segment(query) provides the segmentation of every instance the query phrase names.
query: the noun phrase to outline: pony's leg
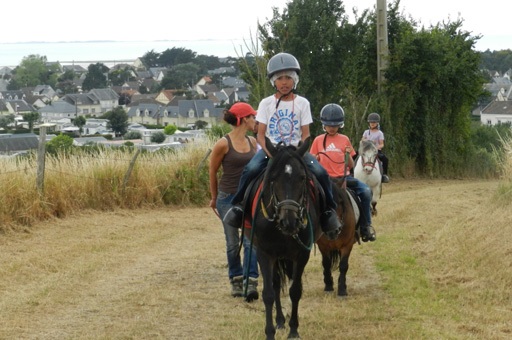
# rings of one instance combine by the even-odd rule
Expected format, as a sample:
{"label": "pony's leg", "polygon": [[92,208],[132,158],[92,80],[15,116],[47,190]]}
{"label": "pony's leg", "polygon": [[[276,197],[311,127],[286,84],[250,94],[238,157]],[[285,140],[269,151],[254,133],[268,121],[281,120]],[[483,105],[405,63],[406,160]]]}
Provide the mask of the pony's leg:
{"label": "pony's leg", "polygon": [[265,329],[266,339],[271,340],[275,339],[276,330],[273,323],[273,319],[272,315],[275,298],[275,293],[273,285],[274,261],[267,256],[264,255],[263,252],[257,252],[258,261],[260,266],[260,269],[263,280],[262,298],[265,306],[265,321],[266,319]]}
{"label": "pony's leg", "polygon": [[299,258],[294,264],[294,270],[293,281],[290,287],[289,291],[289,295],[292,303],[292,307],[289,324],[290,330],[288,335],[288,339],[300,339],[298,331],[299,323],[298,314],[298,310],[299,302],[301,298],[302,294],[302,276],[306,265],[309,259],[309,251],[303,259]]}
{"label": "pony's leg", "polygon": [[322,253],[322,265],[323,269],[324,285],[324,291],[326,292],[330,292],[334,291],[334,286],[331,268],[332,266],[332,258],[330,252],[326,252],[326,254]]}
{"label": "pony's leg", "polygon": [[342,296],[348,296],[347,292],[346,277],[349,267],[349,260],[350,252],[347,254],[342,254],[341,257],[339,265],[339,272],[340,272],[338,280],[338,290],[337,295],[341,297]]}
{"label": "pony's leg", "polygon": [[273,287],[275,295],[276,315],[276,328],[279,329],[284,329],[285,327],[285,317],[282,309],[281,296],[281,285],[282,279],[276,266],[274,270],[273,285]]}

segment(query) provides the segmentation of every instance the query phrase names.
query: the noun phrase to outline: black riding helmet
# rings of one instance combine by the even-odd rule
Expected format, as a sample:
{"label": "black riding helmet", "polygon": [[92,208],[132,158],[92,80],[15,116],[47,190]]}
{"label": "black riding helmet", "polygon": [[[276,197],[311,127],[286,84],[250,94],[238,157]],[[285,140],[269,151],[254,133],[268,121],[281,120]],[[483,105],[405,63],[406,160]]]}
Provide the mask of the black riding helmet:
{"label": "black riding helmet", "polygon": [[331,103],[326,105],[321,109],[320,114],[320,120],[324,126],[340,126],[340,128],[344,128],[344,110],[340,105]]}
{"label": "black riding helmet", "polygon": [[380,115],[377,113],[370,113],[368,116],[368,122],[371,123],[380,123]]}

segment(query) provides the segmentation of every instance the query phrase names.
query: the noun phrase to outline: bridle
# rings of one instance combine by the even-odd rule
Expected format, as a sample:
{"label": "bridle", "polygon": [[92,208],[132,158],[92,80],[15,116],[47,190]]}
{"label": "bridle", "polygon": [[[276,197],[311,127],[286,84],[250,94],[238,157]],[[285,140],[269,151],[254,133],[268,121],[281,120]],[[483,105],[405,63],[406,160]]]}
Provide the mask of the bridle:
{"label": "bridle", "polygon": [[[259,200],[263,216],[270,222],[275,222],[277,229],[284,235],[285,231],[280,219],[280,213],[284,210],[291,211],[297,215],[298,224],[297,231],[291,235],[300,245],[306,249],[310,250],[314,244],[313,229],[308,212],[309,206],[308,199],[308,177],[306,176],[305,180],[299,184],[302,188],[302,192],[298,200],[288,199],[279,200],[275,190],[275,182],[271,181],[269,186],[270,196],[270,201],[266,204],[261,196]],[[300,231],[305,230],[309,225],[310,233],[308,245],[304,244],[298,235]],[[269,210],[271,210],[272,214],[269,214]],[[307,167],[303,163],[302,166]]]}
{"label": "bridle", "polygon": [[[370,174],[375,168],[376,170],[376,164],[378,156],[377,152],[375,152],[375,154],[370,157],[365,157],[365,153],[363,151],[360,156],[362,161],[362,165],[364,170],[367,174]],[[370,169],[371,170],[366,170],[367,168],[368,166]]]}

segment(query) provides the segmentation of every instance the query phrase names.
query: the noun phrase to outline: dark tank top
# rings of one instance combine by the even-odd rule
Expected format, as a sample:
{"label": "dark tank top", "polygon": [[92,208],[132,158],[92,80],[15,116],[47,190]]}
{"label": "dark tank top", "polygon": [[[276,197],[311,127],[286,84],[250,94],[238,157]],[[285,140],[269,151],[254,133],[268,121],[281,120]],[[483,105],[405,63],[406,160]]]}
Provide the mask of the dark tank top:
{"label": "dark tank top", "polygon": [[234,149],[229,135],[224,135],[228,142],[228,151],[223,158],[222,163],[223,172],[219,184],[219,190],[231,194],[236,193],[238,188],[240,178],[245,166],[251,159],[255,155],[256,151],[249,138],[245,136],[250,146],[250,151],[246,153],[239,153]]}

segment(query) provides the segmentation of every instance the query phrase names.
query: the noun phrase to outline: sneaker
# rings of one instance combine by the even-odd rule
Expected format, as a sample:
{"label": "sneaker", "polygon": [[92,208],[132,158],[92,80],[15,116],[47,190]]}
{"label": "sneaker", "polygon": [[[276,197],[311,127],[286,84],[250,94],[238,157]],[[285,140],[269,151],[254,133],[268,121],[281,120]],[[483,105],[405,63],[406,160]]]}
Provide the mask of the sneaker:
{"label": "sneaker", "polygon": [[368,242],[368,241],[372,242],[376,240],[376,234],[374,228],[370,225],[361,228],[361,237],[363,242]]}
{"label": "sneaker", "polygon": [[247,294],[245,298],[245,299],[247,302],[251,302],[258,299],[259,298],[259,294],[257,289],[258,283],[258,279],[256,278],[251,278],[250,276],[247,286]]}
{"label": "sneaker", "polygon": [[322,230],[327,237],[332,240],[336,239],[340,232],[341,232],[342,226],[335,211],[330,209],[325,211],[321,214],[320,221]]}
{"label": "sneaker", "polygon": [[230,279],[231,287],[231,295],[234,297],[242,297],[243,295],[243,276],[237,276]]}
{"label": "sneaker", "polygon": [[389,177],[386,175],[382,175],[382,183],[389,183]]}
{"label": "sneaker", "polygon": [[241,228],[241,224],[242,226],[244,212],[242,208],[239,204],[237,204],[230,208],[226,214],[223,219],[223,222],[227,225],[234,228]]}

